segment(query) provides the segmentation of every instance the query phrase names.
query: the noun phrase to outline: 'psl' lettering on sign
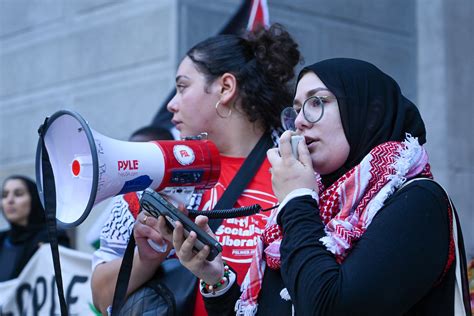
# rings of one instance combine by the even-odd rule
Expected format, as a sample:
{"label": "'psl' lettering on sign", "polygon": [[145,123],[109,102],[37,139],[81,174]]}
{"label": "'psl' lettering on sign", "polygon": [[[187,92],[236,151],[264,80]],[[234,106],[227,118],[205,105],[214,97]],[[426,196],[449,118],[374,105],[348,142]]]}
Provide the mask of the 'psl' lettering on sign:
{"label": "'psl' lettering on sign", "polygon": [[138,170],[139,161],[137,160],[119,160],[118,163],[118,171],[125,170]]}

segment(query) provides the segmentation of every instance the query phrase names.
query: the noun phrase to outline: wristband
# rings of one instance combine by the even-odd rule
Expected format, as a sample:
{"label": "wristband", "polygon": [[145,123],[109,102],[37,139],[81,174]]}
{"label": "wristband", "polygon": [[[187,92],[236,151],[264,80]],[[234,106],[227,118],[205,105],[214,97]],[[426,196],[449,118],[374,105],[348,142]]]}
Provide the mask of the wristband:
{"label": "wristband", "polygon": [[226,293],[233,287],[235,282],[236,282],[236,275],[231,269],[229,272],[229,281],[225,284],[220,287],[213,293],[209,293],[204,289],[200,286],[200,291],[201,295],[205,298],[215,298],[225,294]]}
{"label": "wristband", "polygon": [[227,284],[228,284],[229,280],[230,270],[229,266],[225,263],[224,264],[224,274],[222,278],[216,283],[212,285],[207,283],[202,280],[200,281],[201,287],[201,292],[206,293],[210,293],[215,294],[217,289],[218,290],[223,286]]}

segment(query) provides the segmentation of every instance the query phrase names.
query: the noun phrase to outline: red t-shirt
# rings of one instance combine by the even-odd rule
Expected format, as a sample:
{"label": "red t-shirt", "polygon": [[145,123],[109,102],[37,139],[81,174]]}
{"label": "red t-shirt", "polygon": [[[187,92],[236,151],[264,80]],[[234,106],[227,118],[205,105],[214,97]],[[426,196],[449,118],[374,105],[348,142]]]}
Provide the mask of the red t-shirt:
{"label": "red t-shirt", "polygon": [[[240,285],[246,274],[251,262],[255,249],[257,239],[259,238],[264,229],[271,211],[265,211],[251,216],[232,219],[224,219],[221,225],[216,232],[217,239],[223,246],[223,258],[237,273],[237,281]],[[274,195],[272,191],[271,176],[269,172],[270,164],[266,158],[257,172],[257,173],[238,199],[234,207],[240,207],[258,204],[264,209],[269,208],[277,204],[278,200]],[[232,180],[246,158],[238,158],[221,156],[221,173],[217,184],[211,189],[204,193],[202,199],[199,209],[204,211],[212,209]],[[201,294],[197,292],[194,315],[197,316],[207,315]]]}

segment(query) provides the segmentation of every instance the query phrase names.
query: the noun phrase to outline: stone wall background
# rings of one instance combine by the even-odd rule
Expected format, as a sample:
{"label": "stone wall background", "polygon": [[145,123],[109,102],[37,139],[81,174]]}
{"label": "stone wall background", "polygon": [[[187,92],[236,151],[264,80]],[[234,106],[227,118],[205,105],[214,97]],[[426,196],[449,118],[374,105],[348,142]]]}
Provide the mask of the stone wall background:
{"label": "stone wall background", "polygon": [[[37,129],[46,116],[64,108],[78,111],[96,131],[113,138],[126,140],[132,131],[149,123],[173,87],[175,70],[187,49],[204,38],[217,33],[241,3],[236,0],[193,1],[182,0],[0,0],[0,181],[14,172],[34,176],[34,163],[37,139]],[[418,105],[427,125],[429,151],[434,172],[440,182],[447,188],[456,204],[462,222],[468,255],[474,257],[474,201],[469,197],[474,188],[474,145],[471,127],[474,121],[473,96],[474,79],[473,40],[474,3],[470,0],[368,0],[362,1],[340,0],[269,0],[271,22],[283,23],[299,43],[306,63],[332,57],[353,57],[370,61],[394,77],[400,83],[403,93]],[[76,248],[86,251],[92,251],[85,241],[87,231],[104,209],[105,202],[95,207],[88,219],[76,231]],[[6,225],[2,217],[0,227]]]}

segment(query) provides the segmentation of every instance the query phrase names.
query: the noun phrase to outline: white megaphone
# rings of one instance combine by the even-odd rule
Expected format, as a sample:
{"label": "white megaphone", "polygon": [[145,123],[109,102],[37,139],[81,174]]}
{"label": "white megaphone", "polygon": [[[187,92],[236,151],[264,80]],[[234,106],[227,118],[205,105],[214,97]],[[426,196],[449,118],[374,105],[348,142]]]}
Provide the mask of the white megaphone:
{"label": "white megaphone", "polygon": [[[197,189],[207,189],[215,185],[220,174],[220,159],[217,147],[211,142],[207,140],[155,141],[141,143],[120,141],[109,138],[91,129],[88,124],[78,113],[66,110],[62,110],[53,114],[40,128],[53,172],[56,197],[56,218],[60,227],[67,228],[79,225],[89,214],[93,206],[109,197],[134,191],[139,191],[149,187],[158,191],[166,187],[177,187],[188,186]],[[44,206],[44,185],[42,167],[42,147],[40,138],[36,155],[36,175],[38,190]]]}

